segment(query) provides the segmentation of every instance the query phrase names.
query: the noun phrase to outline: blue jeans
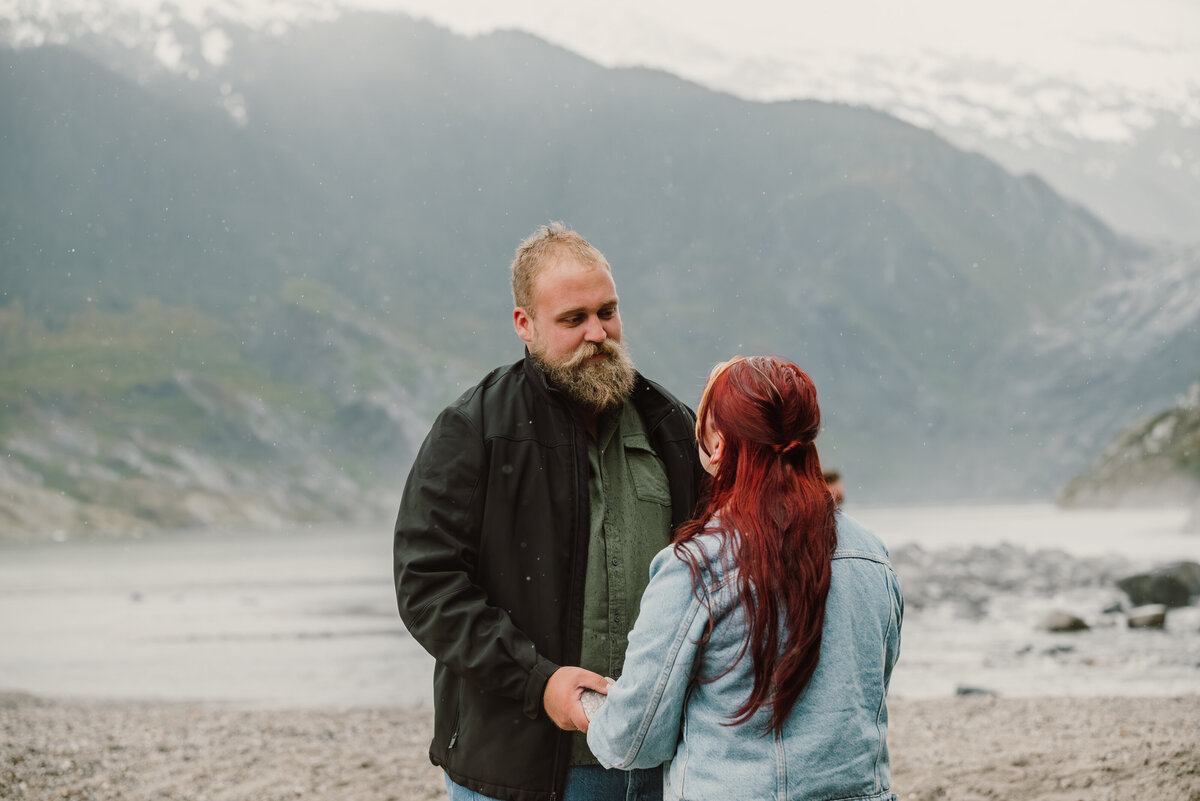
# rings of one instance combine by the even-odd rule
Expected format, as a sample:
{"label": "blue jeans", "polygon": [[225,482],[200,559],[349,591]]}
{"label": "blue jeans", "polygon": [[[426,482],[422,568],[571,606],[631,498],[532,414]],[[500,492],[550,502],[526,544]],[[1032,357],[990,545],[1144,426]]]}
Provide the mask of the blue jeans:
{"label": "blue jeans", "polygon": [[[661,767],[634,771],[609,770],[596,766],[576,766],[569,769],[563,801],[662,801],[663,780]],[[495,800],[454,783],[447,775],[445,779],[449,801],[493,801]]]}

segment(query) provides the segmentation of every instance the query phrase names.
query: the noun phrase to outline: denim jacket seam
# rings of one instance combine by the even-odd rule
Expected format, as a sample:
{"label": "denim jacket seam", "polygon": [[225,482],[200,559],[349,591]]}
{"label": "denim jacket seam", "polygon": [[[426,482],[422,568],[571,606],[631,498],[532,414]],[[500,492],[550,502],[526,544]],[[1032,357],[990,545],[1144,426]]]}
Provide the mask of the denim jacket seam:
{"label": "denim jacket seam", "polygon": [[[882,792],[891,788],[884,788],[880,776],[880,766],[883,760],[883,751],[886,741],[882,726],[881,719],[886,709],[887,686],[881,686],[880,691],[880,701],[877,711],[876,724],[878,740],[874,769],[876,792]],[[897,628],[896,610],[893,605],[889,612],[889,619],[884,641],[886,647],[891,640]],[[889,569],[886,576],[889,589],[896,580],[894,572]]]}
{"label": "denim jacket seam", "polygon": [[890,793],[890,789],[883,789],[866,795],[843,796],[826,800],[829,801],[873,801],[882,798],[886,793],[890,797],[895,798]]}
{"label": "denim jacket seam", "polygon": [[622,769],[632,763],[641,750],[664,694],[680,650],[701,605],[700,601],[693,598],[684,614],[658,677],[651,697],[630,747],[622,761],[613,766]]}
{"label": "denim jacket seam", "polygon": [[871,552],[852,549],[836,549],[831,556],[832,559],[864,559],[891,567],[890,560],[885,556],[881,554]]}
{"label": "denim jacket seam", "polygon": [[[681,801],[687,797],[685,787],[690,754],[688,738],[688,723],[686,711],[692,687],[688,690],[685,694],[681,724],[680,743],[684,752],[682,760],[677,769],[673,760],[671,766],[672,771],[677,771],[679,777],[677,798]],[[677,746],[677,757],[679,748]]]}
{"label": "denim jacket seam", "polygon": [[782,742],[781,734],[778,731],[773,734],[774,743],[776,752],[776,788],[777,798],[782,799],[787,797],[787,769],[786,750]]}

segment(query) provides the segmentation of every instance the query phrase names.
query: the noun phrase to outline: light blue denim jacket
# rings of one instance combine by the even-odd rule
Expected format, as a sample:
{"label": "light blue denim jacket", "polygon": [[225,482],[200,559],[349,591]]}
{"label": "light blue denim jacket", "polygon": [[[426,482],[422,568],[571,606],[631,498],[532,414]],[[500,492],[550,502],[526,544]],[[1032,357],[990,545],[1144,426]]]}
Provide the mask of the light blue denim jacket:
{"label": "light blue denim jacket", "polygon": [[704,549],[708,567],[702,577],[714,615],[714,629],[707,645],[697,646],[710,620],[705,606],[696,596],[689,567],[668,546],[655,557],[637,621],[630,635],[624,670],[589,726],[588,744],[602,765],[624,769],[643,768],[666,763],[664,799],[776,799],[780,801],[895,800],[890,788],[886,698],[891,673],[899,653],[903,597],[884,544],[856,521],[839,512],[837,536],[818,667],[778,736],[770,733],[764,708],[743,725],[727,726],[732,714],[748,698],[754,678],[749,654],[726,673],[742,649],[746,623],[737,595],[736,568],[730,564],[736,548],[712,533],[695,538],[689,547]]}

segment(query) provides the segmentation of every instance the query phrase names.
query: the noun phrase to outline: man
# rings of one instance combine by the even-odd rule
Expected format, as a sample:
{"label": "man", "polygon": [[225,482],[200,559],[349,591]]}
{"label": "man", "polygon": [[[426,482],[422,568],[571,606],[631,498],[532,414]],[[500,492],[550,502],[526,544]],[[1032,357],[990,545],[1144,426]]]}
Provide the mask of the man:
{"label": "man", "polygon": [[624,346],[616,291],[607,259],[578,234],[557,223],[541,228],[518,247],[512,267],[515,330],[526,345],[525,359],[493,371],[440,414],[419,452],[406,484],[395,530],[394,565],[399,612],[409,631],[435,658],[435,724],[429,758],[445,771],[450,798],[513,801],[582,801],[661,797],[661,770],[628,773],[602,770],[586,748],[587,718],[579,701],[584,688],[599,689],[619,673],[653,555],[668,543],[671,530],[693,513],[701,474],[694,437],[694,415],[685,405],[637,373]]}
{"label": "man", "polygon": [[824,479],[833,498],[836,506],[840,508],[844,499],[844,485],[842,477],[839,471],[835,470],[828,470],[824,472]]}

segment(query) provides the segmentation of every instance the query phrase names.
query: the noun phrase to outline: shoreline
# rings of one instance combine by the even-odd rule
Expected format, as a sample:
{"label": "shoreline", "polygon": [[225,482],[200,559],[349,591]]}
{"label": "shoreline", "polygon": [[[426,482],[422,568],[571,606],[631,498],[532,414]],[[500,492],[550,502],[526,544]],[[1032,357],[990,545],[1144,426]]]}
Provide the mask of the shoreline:
{"label": "shoreline", "polygon": [[[441,772],[429,763],[426,752],[433,721],[431,708],[305,709],[250,710],[210,703],[59,698],[0,690],[0,798],[147,801],[166,798],[215,801],[338,798],[420,801],[446,798]],[[906,801],[1018,799],[1025,801],[1200,799],[1200,694],[1170,697],[1084,697],[1018,698],[969,696],[932,699],[893,699],[889,701],[893,791]]]}

